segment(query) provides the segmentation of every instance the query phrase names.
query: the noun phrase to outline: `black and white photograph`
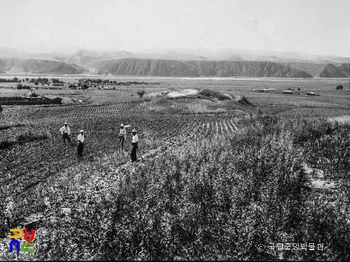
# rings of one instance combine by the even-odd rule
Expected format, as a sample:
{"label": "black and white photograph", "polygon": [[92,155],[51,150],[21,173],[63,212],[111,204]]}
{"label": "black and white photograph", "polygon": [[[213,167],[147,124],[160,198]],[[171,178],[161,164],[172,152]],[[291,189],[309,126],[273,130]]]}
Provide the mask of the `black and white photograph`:
{"label": "black and white photograph", "polygon": [[0,0],[0,261],[321,261],[350,261],[350,1],[345,0],[20,0]]}

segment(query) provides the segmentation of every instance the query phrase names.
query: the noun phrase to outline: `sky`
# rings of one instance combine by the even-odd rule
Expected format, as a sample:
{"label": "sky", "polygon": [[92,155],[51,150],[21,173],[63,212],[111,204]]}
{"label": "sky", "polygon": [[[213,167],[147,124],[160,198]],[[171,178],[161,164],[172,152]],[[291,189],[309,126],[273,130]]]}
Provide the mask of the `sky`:
{"label": "sky", "polygon": [[154,48],[163,49],[187,48],[194,49],[213,49],[232,48],[259,51],[293,51],[311,54],[327,55],[350,56],[350,0],[198,0],[10,0],[0,0],[0,23],[1,27],[0,46],[12,48],[25,52],[35,52],[39,53],[52,52],[74,53],[80,49],[93,50],[114,50],[141,51]]}

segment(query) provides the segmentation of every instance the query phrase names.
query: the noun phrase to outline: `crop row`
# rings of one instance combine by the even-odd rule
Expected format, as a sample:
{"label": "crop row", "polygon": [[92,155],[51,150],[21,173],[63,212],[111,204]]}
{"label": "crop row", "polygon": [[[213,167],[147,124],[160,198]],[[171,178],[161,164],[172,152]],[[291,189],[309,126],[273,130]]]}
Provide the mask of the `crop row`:
{"label": "crop row", "polygon": [[97,116],[106,116],[113,115],[124,116],[132,114],[138,114],[160,112],[167,112],[167,110],[176,110],[177,112],[194,113],[213,113],[218,112],[218,108],[210,108],[211,102],[204,100],[197,103],[188,102],[180,100],[167,100],[163,101],[136,101],[107,105],[71,106],[73,105],[59,106],[8,106],[4,107],[3,117],[3,121],[13,122],[28,121],[36,121],[45,118],[50,119],[57,118],[83,118]]}
{"label": "crop row", "polygon": [[[0,150],[0,173],[4,175],[0,176],[0,182],[6,192],[10,192],[15,198],[20,198],[30,190],[34,190],[49,177],[55,176],[70,167],[80,165],[76,155],[76,137],[81,128],[87,131],[86,145],[84,152],[85,157],[83,163],[90,162],[103,161],[103,157],[113,158],[113,163],[121,164],[130,161],[129,153],[130,151],[131,129],[135,127],[139,130],[140,146],[143,155],[154,155],[164,151],[163,149],[177,147],[195,139],[214,136],[224,133],[234,133],[236,119],[231,114],[213,115],[178,115],[148,114],[123,115],[93,116],[82,118],[75,117],[71,118],[64,118],[70,123],[72,134],[71,133],[72,145],[63,144],[62,138],[58,131],[62,124],[61,119],[55,118],[44,118],[36,121],[26,126],[18,126],[0,131],[2,138],[14,140],[14,134],[44,132],[48,134],[48,139],[21,144],[16,144],[12,147],[4,150]],[[118,133],[120,123],[131,124],[131,128],[127,129],[127,140],[125,144],[126,152],[121,152],[118,143]],[[22,217],[15,217],[13,221],[22,221]],[[118,168],[112,164],[110,168]],[[21,214],[25,216],[30,214]]]}
{"label": "crop row", "polygon": [[26,119],[29,120],[36,120],[44,118],[63,118],[80,117],[78,118],[88,117],[96,115],[108,115],[116,113],[131,113],[135,111],[135,107],[138,102],[126,102],[112,105],[97,106],[51,106],[47,107],[43,106],[10,106],[4,107],[4,115],[6,120],[15,122]]}
{"label": "crop row", "polygon": [[[8,175],[7,181],[13,180],[30,173],[34,176],[37,172],[50,173],[58,169],[64,168],[76,162],[75,142],[78,130],[82,128],[86,130],[87,134],[86,151],[87,155],[97,156],[106,153],[114,153],[118,148],[118,132],[120,123],[130,124],[139,130],[140,146],[144,151],[151,149],[160,144],[171,146],[188,141],[192,138],[205,137],[219,134],[232,133],[235,129],[235,124],[233,118],[228,115],[216,116],[212,115],[204,117],[200,115],[172,116],[156,115],[136,115],[129,118],[127,117],[121,118],[117,116],[113,117],[91,118],[80,119],[78,118],[72,118],[68,120],[71,125],[73,146],[63,145],[62,139],[58,131],[62,124],[57,121],[46,122],[42,121],[37,123],[40,132],[46,132],[50,138],[42,141],[37,141],[20,145],[16,145],[12,148],[0,151],[2,166],[2,172]],[[16,132],[11,129],[0,131],[2,136],[2,140],[7,139],[13,140],[14,134],[24,133],[30,130],[33,134],[37,128],[34,126],[24,126],[22,127],[16,127]],[[131,136],[129,128],[128,132],[126,146],[128,149]],[[150,142],[148,143],[143,142],[144,139]],[[121,161],[126,160],[125,156]]]}

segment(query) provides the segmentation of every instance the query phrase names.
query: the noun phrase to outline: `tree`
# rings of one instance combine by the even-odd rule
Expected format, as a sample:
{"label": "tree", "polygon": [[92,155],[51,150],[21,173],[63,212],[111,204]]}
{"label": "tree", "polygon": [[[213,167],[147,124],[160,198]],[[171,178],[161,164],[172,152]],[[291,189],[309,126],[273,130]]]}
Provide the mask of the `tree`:
{"label": "tree", "polygon": [[340,84],[338,84],[336,88],[338,90],[342,90],[343,88],[344,87]]}
{"label": "tree", "polygon": [[85,82],[81,87],[82,90],[85,90],[89,88],[89,87]]}
{"label": "tree", "polygon": [[140,90],[136,92],[138,93],[137,94],[139,95],[140,99],[140,101],[146,92],[144,91],[146,90]]}

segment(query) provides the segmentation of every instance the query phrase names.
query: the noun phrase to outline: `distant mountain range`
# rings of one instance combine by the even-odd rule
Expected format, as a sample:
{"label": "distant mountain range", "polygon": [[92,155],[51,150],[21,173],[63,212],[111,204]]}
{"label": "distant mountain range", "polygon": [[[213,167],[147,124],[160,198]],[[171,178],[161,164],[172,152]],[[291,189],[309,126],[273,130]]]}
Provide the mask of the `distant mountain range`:
{"label": "distant mountain range", "polygon": [[180,49],[168,50],[152,49],[141,52],[130,52],[121,50],[109,51],[99,51],[81,50],[71,55],[59,53],[33,54],[26,53],[10,48],[0,48],[0,73],[16,74],[94,74],[156,76],[188,76],[192,77],[211,76],[278,77],[288,77],[305,78],[314,77],[333,78],[337,77],[342,78],[350,77],[350,57],[326,56],[311,55],[298,52],[269,52],[234,49],[220,49],[215,51],[204,49]]}
{"label": "distant mountain range", "polygon": [[140,59],[129,58],[125,59],[120,59],[104,61],[99,64],[97,74],[124,75],[153,76],[180,76],[195,77],[208,76],[231,77],[235,76],[258,77],[281,77],[304,78],[312,78],[312,75],[300,70],[294,69],[284,65],[271,62],[231,61],[191,61]]}

